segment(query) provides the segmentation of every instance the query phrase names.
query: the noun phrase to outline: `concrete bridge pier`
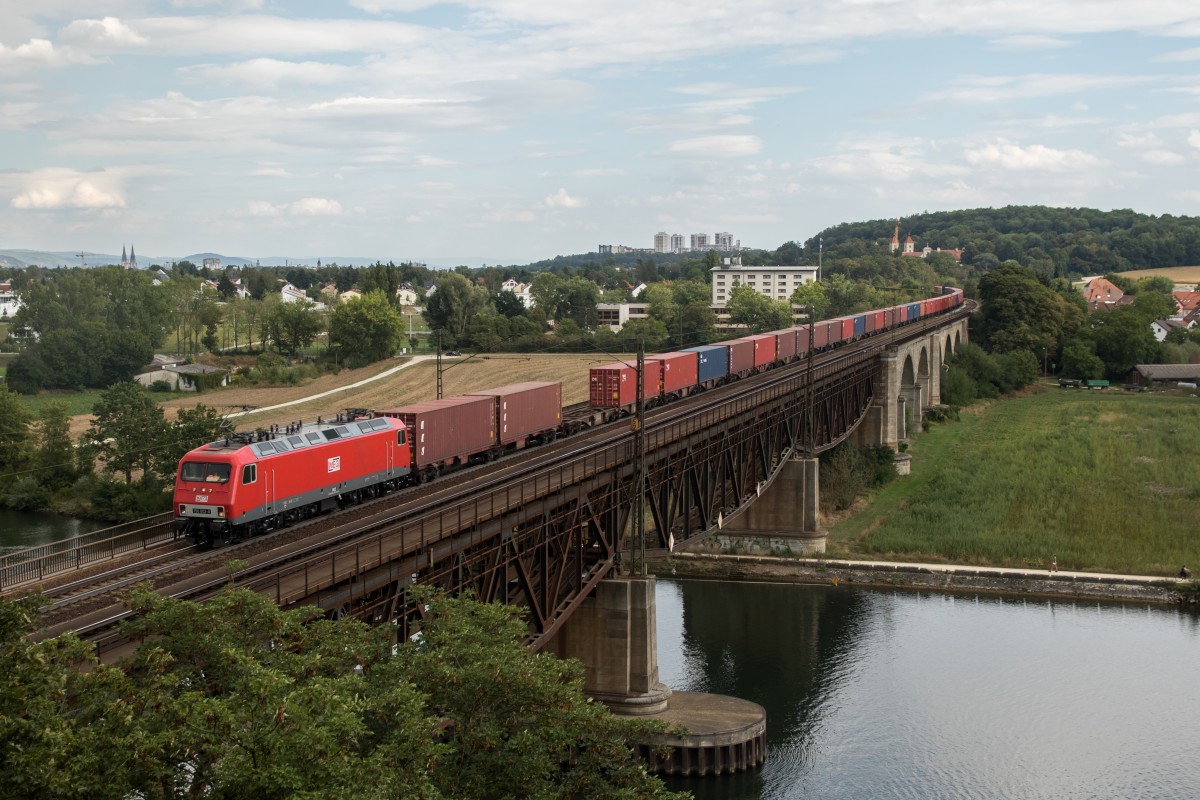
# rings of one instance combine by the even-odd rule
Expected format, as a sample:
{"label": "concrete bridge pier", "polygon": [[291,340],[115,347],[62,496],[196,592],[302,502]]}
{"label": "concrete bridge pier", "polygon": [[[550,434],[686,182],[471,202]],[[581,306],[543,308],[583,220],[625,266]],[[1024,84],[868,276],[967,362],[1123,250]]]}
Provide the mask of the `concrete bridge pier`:
{"label": "concrete bridge pier", "polygon": [[735,554],[777,555],[781,554],[806,555],[825,552],[827,533],[820,525],[819,496],[819,458],[796,455],[783,464],[779,474],[754,502],[735,518],[724,525],[720,531],[697,548]]}
{"label": "concrete bridge pier", "polygon": [[[656,627],[655,577],[617,576],[602,580],[555,637],[551,646],[560,657],[575,657],[585,665],[585,693],[605,703],[615,714],[654,718],[687,731],[682,734],[662,734],[638,748],[651,771],[680,775],[716,775],[751,769],[765,760],[765,711],[757,704],[736,698],[704,693],[673,692],[659,680]],[[664,747],[668,754],[665,758],[658,753]]]}
{"label": "concrete bridge pier", "polygon": [[588,695],[603,702],[616,713],[627,715],[651,715],[665,710],[672,691],[659,681],[656,629],[655,577],[616,576],[603,580],[574,613],[555,639],[556,652],[561,657],[578,658],[585,666],[584,688]]}

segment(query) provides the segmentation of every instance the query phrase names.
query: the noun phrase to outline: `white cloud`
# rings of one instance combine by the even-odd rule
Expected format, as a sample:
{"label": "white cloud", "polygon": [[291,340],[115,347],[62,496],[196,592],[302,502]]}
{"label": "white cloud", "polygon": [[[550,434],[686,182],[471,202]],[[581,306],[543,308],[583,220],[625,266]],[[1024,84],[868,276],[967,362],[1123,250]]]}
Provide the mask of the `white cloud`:
{"label": "white cloud", "polygon": [[25,176],[23,188],[10,202],[11,207],[19,209],[64,209],[68,208],[89,209],[124,208],[127,202],[120,192],[120,178],[114,173],[104,172],[84,173],[68,169],[54,168],[34,171]]}
{"label": "white cloud", "polygon": [[250,172],[250,176],[263,177],[293,177],[289,171],[281,167],[264,167]]}
{"label": "white cloud", "polygon": [[1058,37],[1052,36],[1027,34],[1007,36],[992,40],[989,44],[992,49],[1007,52],[1025,52],[1061,49],[1072,46],[1074,42]]}
{"label": "white cloud", "polygon": [[674,141],[668,147],[668,151],[673,154],[700,157],[739,157],[757,154],[761,150],[762,144],[759,137],[751,135],[717,135]]}
{"label": "white cloud", "polygon": [[73,21],[60,32],[60,40],[84,47],[101,49],[138,47],[147,43],[147,39],[117,18],[112,16],[101,19],[86,19]]}
{"label": "white cloud", "polygon": [[1166,166],[1181,164],[1186,162],[1186,157],[1176,152],[1162,149],[1153,149],[1138,154],[1139,159],[1153,165]]}
{"label": "white cloud", "polygon": [[543,207],[556,208],[576,209],[583,207],[586,203],[581,199],[571,197],[565,188],[561,188],[554,194],[545,198],[542,202]]}
{"label": "white cloud", "polygon": [[1186,141],[1188,145],[1196,149],[1200,149],[1200,130],[1193,129],[1189,131]]}
{"label": "white cloud", "polygon": [[259,58],[232,64],[199,64],[185,67],[179,70],[182,76],[204,83],[242,84],[262,88],[295,85],[307,87],[340,83],[350,80],[358,74],[358,69],[349,66],[311,61],[293,62],[271,58]]}
{"label": "white cloud", "polygon": [[991,167],[1004,170],[1061,172],[1098,166],[1103,161],[1097,157],[1079,150],[1060,150],[1038,144],[1023,147],[1018,143],[1001,139],[993,143],[966,149],[964,153],[967,162],[976,167]]}
{"label": "white cloud", "polygon": [[273,204],[267,201],[251,201],[247,207],[248,213],[253,216],[277,217],[286,215],[295,216],[334,216],[344,214],[344,209],[338,201],[324,198],[308,197],[286,204]]}
{"label": "white cloud", "polygon": [[324,198],[307,197],[290,204],[289,209],[293,214],[307,216],[318,216],[339,215],[343,213],[342,206],[338,201]]}
{"label": "white cloud", "polygon": [[1200,48],[1190,48],[1187,49],[1175,51],[1157,56],[1154,60],[1160,62],[1170,62],[1193,61],[1200,60]]}
{"label": "white cloud", "polygon": [[0,67],[41,66],[57,67],[73,64],[83,64],[94,63],[95,60],[86,54],[75,51],[70,48],[57,47],[49,39],[35,38],[23,44],[11,48],[0,43]]}
{"label": "white cloud", "polygon": [[1153,76],[1144,76],[1105,74],[1053,74],[1036,73],[1018,76],[967,76],[954,80],[950,88],[931,92],[922,96],[923,100],[934,102],[985,104],[1007,102],[1023,99],[1076,94],[1081,92],[1099,90],[1109,91],[1115,88],[1136,86],[1157,81]]}

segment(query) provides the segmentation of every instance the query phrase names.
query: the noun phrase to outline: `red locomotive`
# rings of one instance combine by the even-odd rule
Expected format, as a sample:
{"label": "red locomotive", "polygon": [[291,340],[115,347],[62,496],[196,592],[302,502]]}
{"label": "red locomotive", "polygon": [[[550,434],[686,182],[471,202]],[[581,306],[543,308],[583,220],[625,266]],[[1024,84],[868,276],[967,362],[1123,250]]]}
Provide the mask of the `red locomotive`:
{"label": "red locomotive", "polygon": [[206,546],[231,541],[290,524],[337,506],[375,496],[405,484],[412,469],[405,425],[396,419],[378,418],[289,426],[284,429],[236,435],[192,449],[179,463],[174,492],[175,530],[195,544]]}

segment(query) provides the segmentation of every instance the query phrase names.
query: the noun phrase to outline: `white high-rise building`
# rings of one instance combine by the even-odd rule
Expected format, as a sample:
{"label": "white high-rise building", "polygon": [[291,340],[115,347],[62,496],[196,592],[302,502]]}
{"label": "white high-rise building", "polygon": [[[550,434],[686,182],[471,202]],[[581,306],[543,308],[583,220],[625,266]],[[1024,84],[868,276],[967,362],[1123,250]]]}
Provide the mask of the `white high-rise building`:
{"label": "white high-rise building", "polygon": [[714,237],[714,249],[723,252],[730,252],[734,250],[733,242],[733,238],[731,234],[727,232],[717,232]]}
{"label": "white high-rise building", "polygon": [[803,283],[816,280],[818,267],[814,266],[742,266],[740,257],[725,258],[723,264],[712,269],[712,306],[725,308],[735,285],[745,285],[773,300],[789,300],[793,291]]}
{"label": "white high-rise building", "polygon": [[668,252],[669,240],[669,235],[665,232],[657,232],[654,237],[654,251],[658,253],[663,253]]}
{"label": "white high-rise building", "polygon": [[691,234],[691,252],[697,252],[709,250],[708,235],[703,233]]}
{"label": "white high-rise building", "polygon": [[682,234],[671,234],[670,241],[670,251],[674,253],[681,253],[684,249],[684,238]]}

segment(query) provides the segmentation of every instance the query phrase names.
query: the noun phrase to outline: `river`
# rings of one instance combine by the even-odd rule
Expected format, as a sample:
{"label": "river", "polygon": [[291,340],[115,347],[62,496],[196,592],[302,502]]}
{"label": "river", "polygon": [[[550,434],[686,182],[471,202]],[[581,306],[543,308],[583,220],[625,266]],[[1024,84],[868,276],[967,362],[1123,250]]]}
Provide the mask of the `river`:
{"label": "river", "polygon": [[1195,757],[1194,740],[1200,701],[1200,617],[1186,611],[1129,604],[1023,599],[781,584],[659,580],[657,598],[660,674],[670,688],[738,696],[761,704],[767,711],[767,760],[759,770],[732,776],[671,781],[672,788],[693,790],[698,800],[757,798],[1012,798],[1173,798],[1200,796],[1200,760]]}
{"label": "river", "polygon": [[23,512],[0,509],[0,553],[61,540],[99,529],[111,524],[97,521],[80,519],[60,514]]}

